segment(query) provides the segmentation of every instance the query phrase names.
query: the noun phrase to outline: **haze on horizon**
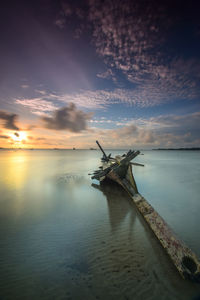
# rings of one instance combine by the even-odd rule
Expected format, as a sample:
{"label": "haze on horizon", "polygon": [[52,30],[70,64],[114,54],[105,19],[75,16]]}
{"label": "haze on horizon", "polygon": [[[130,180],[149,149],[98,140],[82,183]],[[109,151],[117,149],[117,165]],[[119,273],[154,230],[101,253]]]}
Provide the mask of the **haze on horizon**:
{"label": "haze on horizon", "polygon": [[43,0],[41,1],[17,1],[13,3],[3,2],[0,9],[1,34],[0,63],[1,67],[0,94],[0,147],[41,148],[82,148],[95,147],[95,140],[99,139],[105,148],[138,148],[200,147],[200,25],[199,12],[200,6],[197,1],[143,1],[95,0],[75,1],[59,0],[61,1]]}

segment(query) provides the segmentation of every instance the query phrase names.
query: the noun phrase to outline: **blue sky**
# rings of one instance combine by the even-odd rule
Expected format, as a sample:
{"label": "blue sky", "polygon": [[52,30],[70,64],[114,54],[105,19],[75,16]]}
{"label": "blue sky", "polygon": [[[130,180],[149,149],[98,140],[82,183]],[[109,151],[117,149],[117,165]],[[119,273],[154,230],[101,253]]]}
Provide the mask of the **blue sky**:
{"label": "blue sky", "polygon": [[57,1],[44,0],[40,1],[18,1],[11,6],[4,2],[1,11],[1,35],[0,62],[1,66],[0,95],[0,144],[4,147],[33,147],[50,148],[54,147],[67,148],[85,148],[94,146],[97,137],[107,148],[139,148],[178,147],[200,147],[200,141],[200,35],[199,6],[197,1],[190,1],[183,3],[179,1],[99,1],[95,0],[81,1]]}

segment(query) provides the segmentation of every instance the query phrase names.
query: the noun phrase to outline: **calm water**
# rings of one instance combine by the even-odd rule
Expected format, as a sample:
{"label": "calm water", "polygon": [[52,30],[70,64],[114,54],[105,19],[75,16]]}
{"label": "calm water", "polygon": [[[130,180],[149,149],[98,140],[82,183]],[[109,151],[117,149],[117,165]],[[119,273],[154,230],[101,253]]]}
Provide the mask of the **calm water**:
{"label": "calm water", "polygon": [[[200,299],[200,286],[181,279],[166,255],[125,192],[117,185],[99,187],[96,181],[92,182],[88,173],[99,166],[100,151],[72,150],[29,151],[19,150],[17,151],[0,151],[0,299],[121,299]],[[183,240],[200,256],[200,220],[199,216],[200,206],[200,151],[145,151],[135,161],[144,163],[145,167],[134,167],[134,172],[139,191],[156,209],[174,230],[179,237]],[[114,155],[121,151],[112,151]]]}

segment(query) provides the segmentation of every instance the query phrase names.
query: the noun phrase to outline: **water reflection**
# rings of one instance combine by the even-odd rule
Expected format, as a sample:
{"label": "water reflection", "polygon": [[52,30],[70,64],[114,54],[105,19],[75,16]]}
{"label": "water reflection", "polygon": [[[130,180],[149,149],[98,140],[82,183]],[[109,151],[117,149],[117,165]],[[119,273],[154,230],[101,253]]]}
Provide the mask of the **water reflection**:
{"label": "water reflection", "polygon": [[120,227],[120,226],[125,220],[125,219],[129,217],[129,221],[130,235],[131,237],[131,234],[135,220],[135,212],[130,199],[126,192],[119,185],[112,181],[106,180],[99,185],[93,183],[92,186],[93,187],[99,190],[103,193],[107,200],[108,211],[110,224],[112,233],[116,232]]}
{"label": "water reflection", "polygon": [[2,178],[0,178],[4,183],[10,187],[17,189],[20,189],[23,185],[25,181],[27,174],[28,164],[28,160],[27,153],[25,152],[9,152],[9,154],[3,164],[1,164],[1,174]]}

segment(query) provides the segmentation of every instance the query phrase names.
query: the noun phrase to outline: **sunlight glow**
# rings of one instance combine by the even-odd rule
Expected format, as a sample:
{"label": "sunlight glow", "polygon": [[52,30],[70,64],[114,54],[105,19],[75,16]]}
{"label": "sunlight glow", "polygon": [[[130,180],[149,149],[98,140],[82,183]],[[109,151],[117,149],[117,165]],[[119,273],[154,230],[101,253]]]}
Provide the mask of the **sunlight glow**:
{"label": "sunlight glow", "polygon": [[16,132],[11,135],[11,138],[16,142],[23,142],[21,141],[26,140],[27,136],[26,133],[21,131],[22,132]]}

